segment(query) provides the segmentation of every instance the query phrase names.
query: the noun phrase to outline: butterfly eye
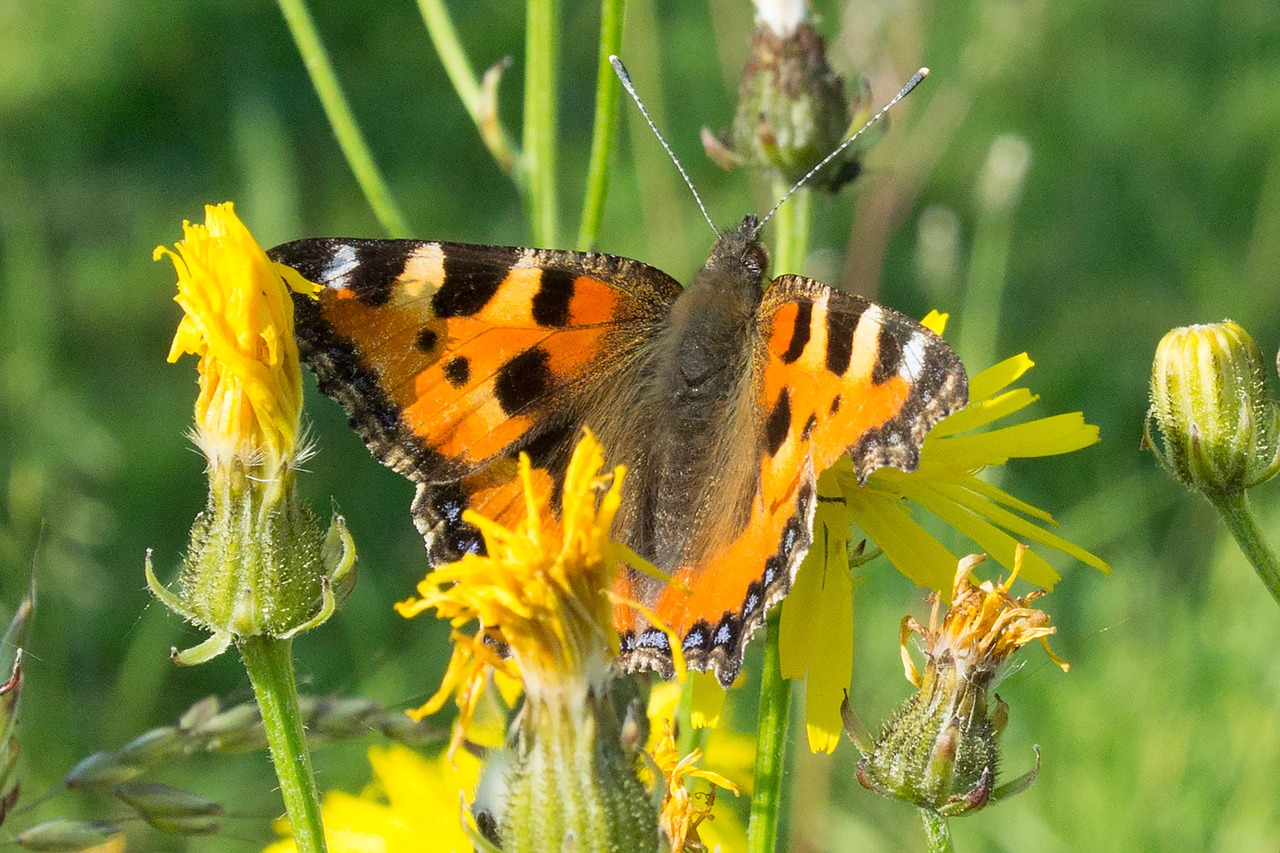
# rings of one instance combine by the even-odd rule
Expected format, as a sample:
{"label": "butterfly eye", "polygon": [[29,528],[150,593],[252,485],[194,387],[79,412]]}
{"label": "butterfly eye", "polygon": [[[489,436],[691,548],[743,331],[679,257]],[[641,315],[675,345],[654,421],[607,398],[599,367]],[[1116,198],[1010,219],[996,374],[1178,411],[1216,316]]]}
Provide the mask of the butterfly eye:
{"label": "butterfly eye", "polygon": [[747,246],[743,256],[744,265],[754,273],[763,277],[769,265],[769,256],[767,250],[762,243],[756,242]]}

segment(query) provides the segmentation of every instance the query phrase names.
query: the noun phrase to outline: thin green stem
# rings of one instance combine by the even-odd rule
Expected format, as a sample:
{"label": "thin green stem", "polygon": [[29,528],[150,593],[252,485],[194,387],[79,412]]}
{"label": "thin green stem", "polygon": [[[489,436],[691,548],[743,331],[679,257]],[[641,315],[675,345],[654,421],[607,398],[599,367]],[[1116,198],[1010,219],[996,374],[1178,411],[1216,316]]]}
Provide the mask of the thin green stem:
{"label": "thin green stem", "polygon": [[463,48],[456,29],[443,0],[418,0],[418,6],[430,37],[450,81],[490,152],[503,170],[514,177],[516,158],[512,141],[497,116],[496,92],[498,77],[506,63],[497,64],[487,72],[482,84]]}
{"label": "thin green stem", "polygon": [[299,853],[324,853],[326,846],[320,811],[320,802],[300,711],[291,653],[291,641],[255,635],[240,641],[238,647],[257,700],[295,844]]}
{"label": "thin green stem", "polygon": [[608,186],[610,156],[616,140],[619,115],[620,84],[609,60],[610,56],[620,53],[625,0],[601,0],[600,48],[597,75],[596,103],[586,189],[576,248],[583,251],[594,250],[603,215]]}
{"label": "thin green stem", "polygon": [[374,161],[335,74],[331,63],[304,0],[277,0],[342,151],[365,197],[383,228],[393,237],[409,236],[407,224]]}
{"label": "thin green stem", "polygon": [[1280,604],[1280,562],[1266,541],[1257,520],[1250,507],[1246,493],[1240,490],[1237,494],[1210,498],[1211,502],[1220,513],[1237,543],[1274,599]]}
{"label": "thin green stem", "polygon": [[781,808],[783,772],[785,767],[791,707],[791,682],[781,675],[778,630],[781,608],[776,608],[766,620],[765,653],[762,671],[753,795],[751,803],[748,832],[748,853],[772,853],[778,848],[779,820]]}
{"label": "thin green stem", "polygon": [[557,129],[557,87],[559,28],[559,0],[528,0],[527,4],[522,172],[525,178],[526,201],[535,245],[554,248],[558,242],[558,207],[556,175]]}
{"label": "thin green stem", "polygon": [[957,350],[966,363],[980,369],[994,364],[998,348],[998,337],[1011,243],[1013,209],[1009,207],[993,212],[980,212],[977,222],[956,343]]}
{"label": "thin green stem", "polygon": [[[787,273],[803,274],[805,260],[808,250],[812,196],[808,187],[802,187],[794,193],[788,201],[779,208],[772,221],[775,229],[775,238],[772,267],[775,274]],[[774,197],[780,198],[791,188],[786,182],[779,180],[773,184]]]}
{"label": "thin green stem", "polygon": [[927,840],[927,848],[930,853],[954,853],[954,849],[947,819],[931,809],[920,808],[919,812],[924,826]]}

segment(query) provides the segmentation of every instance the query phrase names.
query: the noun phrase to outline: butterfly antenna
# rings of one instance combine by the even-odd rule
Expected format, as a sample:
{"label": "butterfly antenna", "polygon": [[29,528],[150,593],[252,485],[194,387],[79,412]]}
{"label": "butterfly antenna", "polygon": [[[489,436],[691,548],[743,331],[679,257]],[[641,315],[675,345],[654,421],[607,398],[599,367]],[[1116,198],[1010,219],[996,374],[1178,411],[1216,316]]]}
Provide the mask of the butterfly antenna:
{"label": "butterfly antenna", "polygon": [[632,98],[654,134],[674,164],[690,190],[706,220],[718,237],[720,232],[707,210],[700,196],[681,163],[655,124],[635,89],[629,74],[619,57],[612,54],[609,59],[617,75],[623,86]]}
{"label": "butterfly antenna", "polygon": [[894,97],[873,116],[856,132],[829,154],[793,185],[787,192],[762,219],[760,224],[761,228],[791,196],[813,176],[839,155],[875,124],[895,105],[914,90],[929,74],[928,67],[922,67],[913,75]]}

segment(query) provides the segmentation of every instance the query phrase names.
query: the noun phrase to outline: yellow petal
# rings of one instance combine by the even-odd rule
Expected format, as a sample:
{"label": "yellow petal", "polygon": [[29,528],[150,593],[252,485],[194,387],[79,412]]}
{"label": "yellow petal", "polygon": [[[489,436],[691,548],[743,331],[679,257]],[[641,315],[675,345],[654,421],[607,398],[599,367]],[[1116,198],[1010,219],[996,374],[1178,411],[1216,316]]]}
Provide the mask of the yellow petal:
{"label": "yellow petal", "polygon": [[691,694],[690,713],[691,724],[694,729],[719,727],[727,693],[712,672],[692,672],[689,676]]}
{"label": "yellow petal", "polygon": [[809,616],[813,622],[822,626],[821,645],[809,659],[806,686],[806,730],[811,751],[833,753],[843,731],[840,709],[843,697],[851,682],[853,658],[853,582],[847,567],[828,563],[820,609]]}
{"label": "yellow petal", "polygon": [[1058,415],[1008,427],[975,434],[951,437],[934,445],[931,461],[961,466],[975,470],[981,467],[1005,464],[1010,458],[1032,458],[1069,453],[1094,444],[1099,440],[1098,426],[1085,423],[1081,412]]}
{"label": "yellow petal", "polygon": [[980,401],[992,396],[1026,373],[1035,364],[1025,352],[1000,362],[982,371],[970,379],[969,388],[969,397],[971,401]]}
{"label": "yellow petal", "polygon": [[921,587],[942,590],[949,589],[957,558],[930,535],[897,503],[872,489],[853,488],[844,492],[850,513],[860,527],[901,573]]}
{"label": "yellow petal", "polygon": [[1040,398],[1025,388],[1018,388],[988,399],[977,401],[945,418],[933,427],[929,434],[930,441],[926,443],[926,448],[932,447],[936,439],[961,433],[981,427],[1017,412]]}

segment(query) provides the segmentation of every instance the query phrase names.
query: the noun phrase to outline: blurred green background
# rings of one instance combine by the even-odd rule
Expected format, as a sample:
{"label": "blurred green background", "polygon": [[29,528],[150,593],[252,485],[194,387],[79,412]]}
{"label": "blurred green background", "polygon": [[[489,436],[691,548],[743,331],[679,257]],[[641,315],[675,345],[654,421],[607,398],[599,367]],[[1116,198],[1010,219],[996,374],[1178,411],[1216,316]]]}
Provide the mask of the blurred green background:
{"label": "blurred green background", "polygon": [[[816,199],[811,275],[863,291],[911,314],[946,309],[971,368],[1026,349],[1039,364],[1028,376],[1041,415],[1080,409],[1102,429],[1103,443],[1065,459],[1011,465],[1002,485],[1057,514],[1064,534],[1112,562],[1111,579],[1051,554],[1065,578],[1043,603],[1060,629],[1053,645],[1073,666],[1064,676],[1034,648],[1000,690],[1013,714],[1004,749],[1009,774],[1021,773],[1039,743],[1045,770],[1028,794],[954,825],[958,850],[1276,850],[1280,845],[1278,612],[1205,503],[1174,485],[1138,447],[1151,354],[1168,327],[1234,318],[1274,353],[1280,333],[1280,16],[1268,0],[1203,0],[1143,5],[1112,0],[885,3],[814,0],[838,71],[865,73],[881,103],[922,63],[935,75],[897,111],[863,178],[836,197]],[[230,199],[263,244],[317,235],[381,236],[341,156],[277,7],[268,2],[3,0],[0,20],[0,601],[12,608],[34,570],[41,590],[23,697],[23,799],[35,800],[81,757],[171,720],[203,694],[248,699],[247,680],[232,655],[193,670],[172,668],[166,651],[200,638],[149,598],[142,579],[143,550],[153,548],[162,578],[175,573],[190,523],[205,501],[201,459],[186,438],[195,386],[195,362],[164,363],[177,317],[171,266],[150,261],[153,246],[178,239],[182,219],[202,220],[202,204]],[[517,245],[529,241],[517,193],[486,153],[444,75],[414,4],[318,0],[310,5],[370,144],[418,236]],[[426,563],[408,514],[411,487],[372,461],[337,409],[309,386],[308,408],[320,450],[302,487],[317,510],[337,502],[361,548],[361,583],[338,618],[295,644],[305,690],[357,693],[400,707],[434,690],[446,654],[442,626],[395,617],[389,604],[408,595]],[[773,204],[764,183],[716,168],[700,153],[699,128],[728,126],[753,16],[747,0],[630,2],[623,54],[647,102],[722,225]],[[600,247],[687,277],[700,265],[712,239],[674,171],[627,107]],[[846,742],[831,759],[800,754],[790,774],[792,851],[923,849],[915,814],[860,789],[851,775],[856,753]],[[139,827],[129,849],[255,850],[279,806],[265,755],[190,760],[158,777],[223,800],[237,816],[220,836],[188,843]],[[883,719],[908,692],[897,661],[896,624],[904,612],[926,613],[919,591],[878,562],[858,589],[854,704],[869,723]],[[574,234],[589,141],[598,19],[593,3],[565,4],[562,37],[561,191],[567,235]],[[518,130],[523,6],[506,0],[452,4],[465,45],[477,67],[514,56],[502,94],[503,120]],[[319,752],[320,784],[358,790],[368,776],[360,742]],[[982,191],[993,143],[1005,136],[1003,164],[1028,157],[1022,192],[984,206]],[[98,815],[107,804],[63,794],[37,813]],[[1280,499],[1269,486],[1254,494],[1268,529],[1279,537]]]}

